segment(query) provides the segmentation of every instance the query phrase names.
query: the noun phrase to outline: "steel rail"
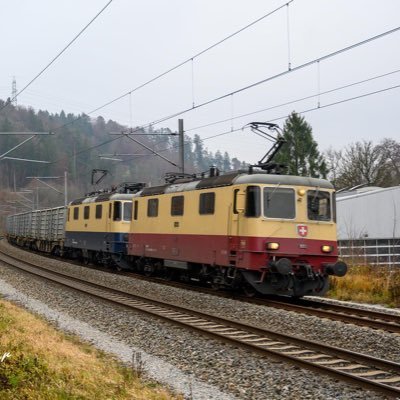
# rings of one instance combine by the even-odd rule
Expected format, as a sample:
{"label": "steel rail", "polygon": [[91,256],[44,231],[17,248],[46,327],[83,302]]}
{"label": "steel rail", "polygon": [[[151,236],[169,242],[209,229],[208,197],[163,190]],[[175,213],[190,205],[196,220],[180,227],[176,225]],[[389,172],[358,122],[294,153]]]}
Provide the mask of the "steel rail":
{"label": "steel rail", "polygon": [[400,364],[390,361],[377,358],[289,335],[282,334],[264,329],[182,307],[127,293],[101,285],[85,281],[75,276],[53,271],[48,268],[2,253],[1,258],[3,263],[49,280],[54,281],[68,287],[129,308],[137,311],[155,316],[162,319],[206,335],[256,352],[265,356],[271,356],[313,370],[325,373],[369,389],[377,391],[391,397],[400,397]]}
{"label": "steel rail", "polygon": [[400,334],[400,316],[392,314],[376,311],[357,308],[344,305],[328,303],[324,303],[317,300],[296,299],[286,298],[282,296],[278,299],[278,295],[272,298],[262,297],[249,297],[229,291],[216,291],[207,287],[195,286],[180,282],[166,281],[161,278],[146,277],[137,273],[127,272],[119,273],[126,276],[134,276],[135,278],[185,289],[221,297],[234,299],[234,300],[286,310],[338,321],[399,334]]}
{"label": "steel rail", "polygon": [[234,300],[296,312],[342,322],[390,332],[400,334],[400,316],[371,310],[367,310],[338,304],[324,303],[317,300],[312,300],[284,298],[276,299],[277,295],[273,299],[264,297],[249,297],[239,294],[227,291],[216,291],[207,287],[195,286],[180,282],[166,281],[161,278],[146,277],[137,273],[129,272],[118,272],[125,276],[134,276],[134,278],[185,289],[221,297],[234,299]]}
{"label": "steel rail", "polygon": [[382,330],[400,334],[400,316],[389,314],[376,311],[357,308],[337,304],[325,303],[311,300],[297,299],[295,304],[290,300],[271,300],[265,299],[260,302],[260,304],[307,314],[314,315],[319,317],[342,321],[343,322]]}
{"label": "steel rail", "polygon": [[[400,316],[371,310],[367,310],[338,304],[324,303],[317,300],[294,299],[282,297],[278,298],[254,297],[249,297],[229,291],[218,291],[202,286],[196,286],[185,283],[173,281],[168,281],[162,278],[152,277],[145,276],[134,272],[118,271],[111,271],[108,269],[97,266],[93,266],[85,264],[85,267],[98,270],[109,273],[117,274],[151,282],[203,293],[216,296],[233,299],[239,301],[291,311],[342,322],[398,334],[400,334]],[[40,256],[47,258],[54,258],[47,255],[40,254]],[[77,265],[67,260],[62,259],[62,261]],[[28,251],[24,249],[19,249],[22,251]]]}

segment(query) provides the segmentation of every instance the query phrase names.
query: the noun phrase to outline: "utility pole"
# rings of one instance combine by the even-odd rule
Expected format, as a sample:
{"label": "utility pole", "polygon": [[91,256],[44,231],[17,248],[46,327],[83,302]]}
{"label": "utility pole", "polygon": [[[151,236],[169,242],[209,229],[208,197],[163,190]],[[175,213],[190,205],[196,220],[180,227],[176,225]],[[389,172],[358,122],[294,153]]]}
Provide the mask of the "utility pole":
{"label": "utility pole", "polygon": [[[37,182],[36,189],[37,193],[36,194],[36,206],[38,210],[39,208],[39,192],[40,186],[39,188],[38,183],[44,184],[46,188],[49,188],[58,193],[64,195],[64,205],[67,205],[67,173],[65,170],[64,176],[34,176],[26,177],[26,179],[33,179]],[[64,193],[47,183],[42,180],[45,179],[61,179],[59,178],[64,178]]]}
{"label": "utility pole", "polygon": [[[178,119],[178,125],[179,127],[178,132],[168,133],[156,133],[152,131],[149,133],[145,133],[139,129],[133,129],[131,128],[127,130],[118,132],[110,132],[110,135],[118,135],[126,137],[145,148],[147,150],[152,154],[161,158],[177,168],[180,173],[184,173],[184,128],[183,119]],[[139,141],[133,138],[132,136],[175,136],[179,134],[179,159],[180,161],[178,165],[168,159]],[[110,158],[111,157],[132,155],[130,154],[118,154],[104,154],[100,155],[100,158],[107,159],[114,161],[122,161],[122,159]],[[134,155],[143,156],[148,154],[131,154]]]}
{"label": "utility pole", "polygon": [[184,126],[183,119],[179,119],[178,121],[179,141],[179,150],[180,158],[179,169],[182,174],[184,173]]}
{"label": "utility pole", "polygon": [[68,204],[68,184],[67,180],[68,174],[66,169],[64,172],[64,205],[67,206]]}
{"label": "utility pole", "polygon": [[11,94],[12,104],[15,106],[17,106],[17,93],[16,80],[14,75],[12,83],[12,96]]}

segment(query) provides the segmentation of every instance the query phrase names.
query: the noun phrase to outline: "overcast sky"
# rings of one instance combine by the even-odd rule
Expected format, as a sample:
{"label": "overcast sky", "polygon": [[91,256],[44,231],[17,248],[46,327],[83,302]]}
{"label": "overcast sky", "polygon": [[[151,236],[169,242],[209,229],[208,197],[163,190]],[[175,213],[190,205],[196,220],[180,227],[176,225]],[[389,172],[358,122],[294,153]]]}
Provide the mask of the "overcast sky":
{"label": "overcast sky", "polygon": [[[125,93],[192,56],[286,2],[284,1],[251,0],[247,1],[230,0],[114,0],[106,10],[68,50],[36,81],[18,99],[18,104],[56,112],[86,113]],[[252,27],[157,81],[94,114],[113,119],[122,124],[139,126],[191,107],[193,102],[199,104],[287,70],[289,60],[292,68],[391,29],[400,26],[400,0],[294,0],[289,7],[290,60],[288,56],[287,6]],[[189,135],[199,134],[203,138],[241,127],[252,121],[267,121],[287,115],[293,110],[300,112],[318,106],[318,97],[304,101],[197,130],[190,129],[212,122],[271,107],[400,69],[400,31],[392,34],[304,69],[300,70],[181,116]],[[21,89],[72,39],[108,1],[104,0],[67,1],[31,0],[0,1],[1,11],[0,36],[0,98],[5,99],[10,96],[12,79],[16,77],[17,89]],[[400,88],[392,90],[304,114],[321,149],[338,148],[362,139],[378,142],[385,137],[399,139]],[[248,162],[255,162],[263,156],[270,144],[247,129],[204,142],[210,151],[219,149]],[[400,72],[386,77],[321,96],[319,100],[321,106],[400,84]],[[164,122],[160,126],[177,129],[177,117]],[[276,121],[283,126],[284,119]]]}

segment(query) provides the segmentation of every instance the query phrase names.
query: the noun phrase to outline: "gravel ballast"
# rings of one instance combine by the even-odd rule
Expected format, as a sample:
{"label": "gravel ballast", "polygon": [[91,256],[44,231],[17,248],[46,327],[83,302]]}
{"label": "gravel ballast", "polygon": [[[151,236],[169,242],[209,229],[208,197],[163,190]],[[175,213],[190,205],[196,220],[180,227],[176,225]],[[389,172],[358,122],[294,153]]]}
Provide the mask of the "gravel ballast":
{"label": "gravel ballast", "polygon": [[[378,399],[382,396],[288,364],[264,358],[253,353],[226,345],[153,318],[65,288],[60,285],[47,282],[7,267],[0,267],[0,291],[4,294],[52,320],[57,320],[60,328],[76,333],[106,351],[114,353],[127,362],[131,360],[132,352],[140,352],[148,375],[195,399],[228,398],[232,396],[243,399]],[[97,283],[105,284],[133,293],[171,302],[282,332],[314,340],[396,361],[400,360],[400,339],[396,335],[295,313],[198,293],[90,269],[55,260],[44,259],[46,264],[51,264],[55,270],[68,271]],[[26,259],[44,261],[40,256],[30,253],[22,253]],[[21,251],[1,241],[0,246],[6,246],[9,251],[20,255]],[[6,282],[13,287],[5,293]],[[173,371],[169,376],[162,371]]]}

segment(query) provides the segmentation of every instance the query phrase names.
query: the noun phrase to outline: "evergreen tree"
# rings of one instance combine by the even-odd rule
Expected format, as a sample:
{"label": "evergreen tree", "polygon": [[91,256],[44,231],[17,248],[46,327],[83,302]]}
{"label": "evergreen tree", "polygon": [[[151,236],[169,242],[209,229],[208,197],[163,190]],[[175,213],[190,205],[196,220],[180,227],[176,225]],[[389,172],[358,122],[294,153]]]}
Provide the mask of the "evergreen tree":
{"label": "evergreen tree", "polygon": [[221,172],[224,168],[223,161],[223,157],[220,151],[218,150],[217,150],[214,157],[214,164]]}
{"label": "evergreen tree", "polygon": [[317,143],[314,139],[312,133],[312,128],[305,120],[305,119],[295,112],[292,112],[285,122],[283,130],[283,136],[286,141],[279,153],[275,157],[274,161],[287,165],[289,175],[295,175],[327,178],[326,177],[328,171],[324,157],[319,152]]}
{"label": "evergreen tree", "polygon": [[232,166],[234,171],[236,171],[240,169],[241,168],[241,164],[240,160],[239,160],[235,157],[233,158],[232,159]]}
{"label": "evergreen tree", "polygon": [[195,165],[200,171],[206,169],[204,157],[204,149],[202,141],[199,135],[195,134],[193,141],[195,148],[194,146],[195,160]]}
{"label": "evergreen tree", "polygon": [[230,171],[231,169],[231,162],[229,154],[225,151],[224,153],[223,160],[223,168],[222,166],[223,171]]}

